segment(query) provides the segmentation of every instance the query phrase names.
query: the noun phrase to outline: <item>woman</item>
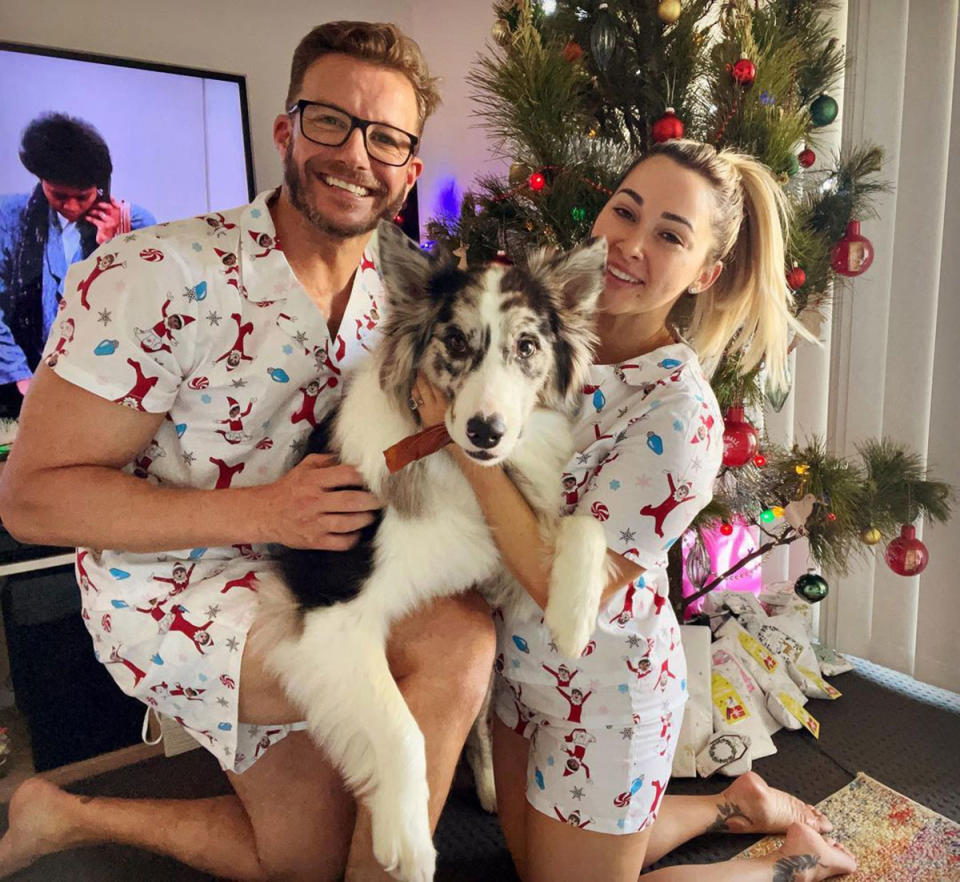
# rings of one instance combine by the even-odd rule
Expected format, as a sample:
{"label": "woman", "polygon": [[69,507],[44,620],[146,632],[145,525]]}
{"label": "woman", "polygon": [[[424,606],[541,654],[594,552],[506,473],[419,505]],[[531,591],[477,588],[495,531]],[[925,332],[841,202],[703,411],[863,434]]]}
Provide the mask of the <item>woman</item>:
{"label": "woman", "polygon": [[[699,362],[711,369],[725,350],[739,353],[746,370],[765,358],[771,383],[785,384],[788,337],[797,331],[784,278],[784,197],[768,169],[748,157],[686,140],[659,144],[629,169],[594,223],[593,234],[609,241],[608,266],[598,314],[599,347],[575,437],[578,451],[562,481],[567,511],[589,512],[604,523],[616,575],[606,590],[592,640],[582,658],[561,659],[540,621],[512,621],[499,614],[494,754],[499,816],[518,871],[525,882],[593,879],[633,881],[644,867],[687,839],[709,830],[787,832],[783,848],[765,858],[699,867],[673,867],[648,874],[650,880],[819,880],[856,869],[849,851],[820,835],[831,827],[820,813],[748,773],[716,797],[663,797],[686,697],[685,668],[676,619],[667,601],[666,551],[710,498],[722,451],[722,417]],[[541,607],[545,607],[552,548],[546,547],[530,509],[502,469],[479,467],[454,445],[450,451],[469,479],[511,571]],[[446,403],[421,377],[413,393],[424,425],[442,421]],[[681,341],[669,318],[682,297],[692,298],[692,311]]]}

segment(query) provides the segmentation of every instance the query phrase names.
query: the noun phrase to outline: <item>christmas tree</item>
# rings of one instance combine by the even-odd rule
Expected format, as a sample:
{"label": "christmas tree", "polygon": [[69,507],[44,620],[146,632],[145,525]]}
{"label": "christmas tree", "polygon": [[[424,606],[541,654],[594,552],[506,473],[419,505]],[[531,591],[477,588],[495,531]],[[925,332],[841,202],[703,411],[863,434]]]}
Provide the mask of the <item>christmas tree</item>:
{"label": "christmas tree", "polygon": [[[845,69],[844,51],[824,25],[834,0],[578,0],[505,0],[494,5],[493,48],[479,59],[470,76],[479,117],[510,166],[509,177],[480,177],[455,216],[434,218],[427,236],[471,266],[495,259],[517,259],[532,246],[570,247],[588,236],[594,220],[624,168],[654,142],[682,136],[755,155],[778,175],[792,208],[785,273],[793,295],[793,313],[802,320],[820,310],[872,262],[872,245],[859,234],[859,220],[872,214],[871,197],[883,189],[881,149],[868,144],[825,161],[820,131],[838,116],[835,92]],[[856,462],[832,455],[818,438],[788,450],[764,443],[743,413],[745,408],[782,407],[784,391],[764,388],[762,369],[743,373],[734,359],[724,359],[711,380],[725,418],[724,463],[713,502],[697,517],[693,529],[755,523],[762,536],[758,549],[709,582],[709,566],[687,567],[700,597],[733,572],[773,548],[805,537],[819,566],[843,574],[851,557],[889,539],[886,557],[893,570],[912,575],[925,565],[925,551],[908,526],[921,515],[941,522],[949,517],[952,488],[927,476],[919,457],[890,440],[865,443]],[[671,584],[679,609],[680,547],[671,549]],[[672,319],[682,332],[686,303],[681,300]]]}

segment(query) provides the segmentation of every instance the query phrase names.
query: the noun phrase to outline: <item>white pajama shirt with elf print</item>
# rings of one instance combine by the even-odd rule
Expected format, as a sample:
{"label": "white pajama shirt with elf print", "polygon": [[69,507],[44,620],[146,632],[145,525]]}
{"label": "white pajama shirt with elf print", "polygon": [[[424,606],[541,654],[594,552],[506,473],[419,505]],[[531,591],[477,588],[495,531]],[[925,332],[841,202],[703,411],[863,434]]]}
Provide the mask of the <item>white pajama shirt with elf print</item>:
{"label": "white pajama shirt with elf print", "polygon": [[[159,486],[214,489],[267,484],[279,478],[301,458],[309,432],[340,397],[344,375],[375,342],[382,299],[374,236],[363,257],[338,334],[331,340],[325,318],[300,285],[282,253],[267,205],[273,191],[260,194],[252,204],[224,212],[152,227],[115,239],[70,269],[59,318],[47,342],[45,361],[60,377],[99,396],[139,410],[166,415],[154,437],[125,471]],[[267,546],[240,544],[224,548],[185,548],[150,554],[78,548],[75,568],[82,595],[82,614],[98,655],[123,691],[177,720],[228,769],[241,771],[257,757],[242,755],[252,744],[258,756],[264,748],[262,731],[238,740],[237,702],[241,655],[256,611],[257,573],[273,565]]]}
{"label": "white pajama shirt with elf print", "polygon": [[644,568],[644,575],[615,593],[601,610],[592,638],[580,658],[560,657],[542,620],[508,620],[497,610],[498,647],[495,709],[504,724],[530,740],[526,798],[538,811],[581,828],[612,834],[637,832],[653,823],[669,778],[686,697],[685,663],[677,621],[668,600],[667,551],[712,496],[713,484],[721,463],[723,424],[715,397],[691,347],[679,342],[618,365],[593,365],[575,435],[577,452],[563,477],[562,510],[567,514],[591,515],[603,524],[609,547]]}

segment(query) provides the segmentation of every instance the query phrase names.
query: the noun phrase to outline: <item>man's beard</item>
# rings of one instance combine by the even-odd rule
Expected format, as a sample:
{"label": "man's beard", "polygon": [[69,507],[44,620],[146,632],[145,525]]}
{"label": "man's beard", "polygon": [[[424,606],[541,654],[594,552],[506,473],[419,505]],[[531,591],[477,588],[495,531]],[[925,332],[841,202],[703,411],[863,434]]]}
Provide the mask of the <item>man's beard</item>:
{"label": "man's beard", "polygon": [[[351,224],[338,223],[326,215],[318,211],[309,203],[306,193],[305,175],[310,173],[304,168],[299,168],[293,160],[292,143],[288,146],[284,159],[284,179],[291,204],[309,223],[322,233],[338,239],[349,239],[372,232],[376,227],[381,219],[392,220],[400,210],[405,200],[405,194],[401,193],[390,202],[386,202],[387,194],[382,190],[374,196],[374,211],[367,220]],[[377,202],[381,203],[378,210]]]}

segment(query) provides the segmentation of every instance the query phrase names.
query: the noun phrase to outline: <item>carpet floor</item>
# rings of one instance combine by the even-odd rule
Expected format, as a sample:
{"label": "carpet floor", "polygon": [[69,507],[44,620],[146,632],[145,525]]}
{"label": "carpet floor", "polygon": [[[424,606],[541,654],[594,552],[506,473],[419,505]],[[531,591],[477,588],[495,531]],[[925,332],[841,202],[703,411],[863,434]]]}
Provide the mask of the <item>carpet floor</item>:
{"label": "carpet floor", "polygon": [[[817,805],[834,823],[833,836],[857,856],[858,870],[848,876],[846,882],[960,882],[960,825],[861,773],[849,784]],[[783,842],[783,837],[767,836],[739,856],[758,857],[774,852]]]}
{"label": "carpet floor", "polygon": [[[832,679],[844,696],[835,702],[813,701],[809,707],[822,724],[819,742],[803,731],[782,731],[773,737],[779,753],[756,762],[755,769],[773,786],[788,790],[813,804],[848,785],[860,771],[955,822],[960,821],[960,697],[858,659],[856,670]],[[483,813],[469,787],[456,787],[451,794],[437,830],[438,865],[437,882],[513,882],[516,878],[495,817]],[[8,878],[14,882],[210,882],[211,878],[170,859],[123,846],[99,846],[49,856]],[[69,788],[74,792],[98,796],[176,798],[208,797],[230,792],[228,783],[211,755],[199,750],[171,758],[157,758],[79,782]],[[671,853],[657,865],[709,863],[733,857],[761,837],[718,835],[697,838]],[[726,787],[727,779],[674,779],[667,792],[679,794],[715,793]],[[6,806],[0,807],[0,825],[6,830]]]}

